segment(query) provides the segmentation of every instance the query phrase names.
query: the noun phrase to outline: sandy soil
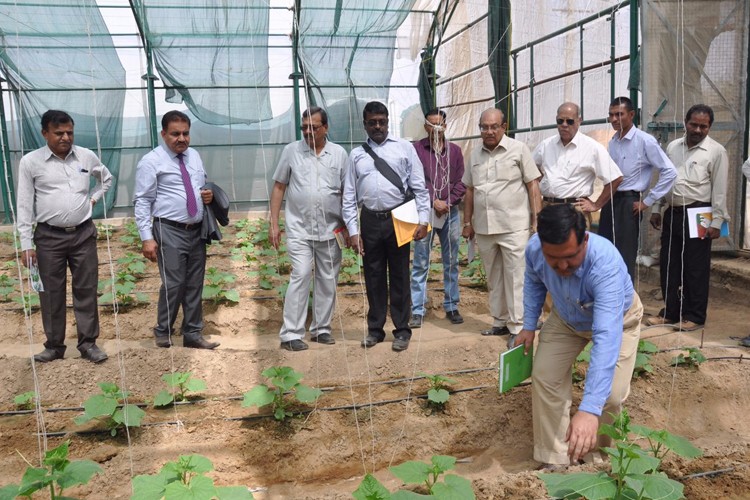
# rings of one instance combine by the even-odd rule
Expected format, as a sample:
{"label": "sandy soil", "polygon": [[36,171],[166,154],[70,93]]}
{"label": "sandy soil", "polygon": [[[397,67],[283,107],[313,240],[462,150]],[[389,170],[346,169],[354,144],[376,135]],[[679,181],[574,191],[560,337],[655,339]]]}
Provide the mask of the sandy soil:
{"label": "sandy soil", "polygon": [[[408,460],[428,460],[434,453],[458,456],[457,474],[472,480],[477,499],[546,498],[545,489],[533,471],[530,386],[523,386],[501,396],[497,390],[497,357],[505,348],[505,338],[484,338],[477,333],[490,324],[485,291],[462,285],[461,311],[467,322],[456,327],[444,319],[439,281],[430,282],[431,307],[423,328],[416,330],[409,350],[397,354],[390,349],[391,338],[367,352],[358,345],[364,333],[366,304],[359,283],[339,287],[334,346],[311,344],[309,351],[293,353],[278,349],[281,301],[258,287],[258,277],[246,275],[255,264],[230,259],[234,231],[230,229],[223,244],[211,247],[208,265],[236,274],[241,300],[236,306],[205,304],[206,334],[223,344],[215,352],[184,349],[178,336],[172,349],[154,348],[151,331],[156,318],[155,298],[159,283],[155,264],[137,284],[137,290],[147,294],[150,302],[113,312],[111,306],[101,306],[102,346],[111,358],[99,366],[80,359],[75,347],[73,311],[68,314],[69,349],[64,360],[35,366],[49,448],[70,438],[72,459],[88,458],[99,463],[105,471],[86,486],[65,492],[83,498],[129,498],[131,476],[157,472],[162,464],[183,454],[200,453],[212,460],[216,470],[209,475],[220,485],[247,485],[259,499],[349,498],[366,472],[373,472],[393,492],[400,483],[386,468]],[[748,352],[729,337],[748,335],[747,290],[718,284],[712,291],[708,324],[704,332],[676,333],[665,327],[643,329],[643,335],[663,349],[703,345],[703,353],[711,359],[696,370],[669,366],[674,350],[655,355],[653,374],[634,381],[627,406],[634,422],[686,436],[704,451],[702,459],[666,458],[664,471],[684,484],[687,499],[750,498],[750,397]],[[0,303],[0,485],[19,481],[28,461],[37,462],[42,440],[34,413],[13,414],[13,396],[35,388],[29,354],[41,350],[44,337],[38,310],[26,318],[16,302]],[[149,408],[142,427],[112,438],[90,426],[77,426],[72,419],[81,413],[79,406],[98,390],[97,382],[113,381],[128,389],[131,402],[149,402],[164,385],[160,376],[171,371],[190,371],[208,384],[196,401],[164,410]],[[283,425],[268,417],[268,411],[241,407],[241,395],[263,380],[259,372],[273,365],[289,365],[305,374],[304,383],[327,389],[315,406],[297,408],[313,410]],[[455,390],[443,412],[432,411],[425,405],[426,381],[409,379],[421,373],[449,373]],[[128,252],[120,229],[100,245],[100,277],[109,276],[111,262]],[[656,313],[659,307],[655,273],[647,274],[638,285],[648,313]],[[15,260],[14,246],[5,239],[0,245],[1,261]],[[686,475],[722,469],[731,470],[712,476],[685,480]],[[14,262],[0,272],[17,278]],[[590,464],[572,470],[594,470]]]}

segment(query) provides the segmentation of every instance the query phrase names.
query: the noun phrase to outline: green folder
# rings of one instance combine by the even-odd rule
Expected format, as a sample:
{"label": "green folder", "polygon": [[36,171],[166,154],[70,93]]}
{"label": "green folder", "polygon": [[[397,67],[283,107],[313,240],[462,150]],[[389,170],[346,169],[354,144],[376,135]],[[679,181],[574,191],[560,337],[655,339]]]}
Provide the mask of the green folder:
{"label": "green folder", "polygon": [[532,372],[533,346],[529,349],[529,354],[524,355],[524,345],[522,344],[510,350],[501,353],[499,363],[499,392],[503,393],[517,386],[522,382],[530,377]]}

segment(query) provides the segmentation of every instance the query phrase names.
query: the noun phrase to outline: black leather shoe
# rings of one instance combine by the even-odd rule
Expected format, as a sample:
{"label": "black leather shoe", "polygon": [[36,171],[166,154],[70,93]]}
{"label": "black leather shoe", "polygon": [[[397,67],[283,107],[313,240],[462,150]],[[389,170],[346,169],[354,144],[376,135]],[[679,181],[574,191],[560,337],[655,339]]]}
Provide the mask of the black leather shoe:
{"label": "black leather shoe", "polygon": [[486,336],[501,336],[511,334],[507,326],[500,327],[498,326],[494,326],[490,329],[481,331],[481,335]]}
{"label": "black leather shoe", "polygon": [[392,344],[392,350],[398,352],[408,349],[409,344],[410,340],[409,339],[399,338],[395,338]]}
{"label": "black leather shoe", "polygon": [[63,359],[64,354],[50,348],[46,348],[40,353],[33,356],[34,361],[44,363],[53,361],[57,359]]}
{"label": "black leather shoe", "polygon": [[210,342],[206,340],[202,337],[200,337],[196,340],[189,341],[184,339],[183,346],[188,348],[207,349],[214,349],[221,344],[217,342]]}
{"label": "black leather shoe", "polygon": [[94,345],[87,350],[81,353],[81,357],[90,361],[94,363],[100,363],[108,359],[108,355],[97,346]]}
{"label": "black leather shoe", "polygon": [[287,350],[292,351],[302,351],[308,349],[308,345],[303,341],[298,339],[293,340],[280,343],[280,347]]}
{"label": "black leather shoe", "polygon": [[361,342],[361,346],[365,348],[373,347],[374,346],[378,343],[382,342],[382,340],[377,338],[373,335],[369,335]]}
{"label": "black leather shoe", "polygon": [[407,325],[411,328],[421,328],[423,323],[423,315],[413,314],[410,319]]}
{"label": "black leather shoe", "polygon": [[169,337],[156,337],[155,340],[155,345],[158,347],[163,348],[167,348],[171,347],[172,344]]}
{"label": "black leather shoe", "polygon": [[330,334],[326,333],[322,333],[315,337],[311,337],[311,342],[316,342],[322,344],[331,345],[335,344],[335,339]]}
{"label": "black leather shoe", "polygon": [[453,324],[461,324],[465,321],[461,315],[458,311],[459,310],[455,310],[453,311],[447,311],[446,314],[446,318]]}

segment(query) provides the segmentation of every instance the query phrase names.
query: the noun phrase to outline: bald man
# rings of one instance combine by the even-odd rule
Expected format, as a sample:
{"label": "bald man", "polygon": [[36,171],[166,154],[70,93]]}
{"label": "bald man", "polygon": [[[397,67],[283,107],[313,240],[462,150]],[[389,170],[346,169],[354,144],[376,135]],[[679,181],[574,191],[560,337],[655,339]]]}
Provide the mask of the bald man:
{"label": "bald man", "polygon": [[477,246],[486,271],[489,291],[490,312],[494,319],[492,328],[480,332],[484,335],[494,335],[519,334],[523,325],[523,284],[525,267],[524,252],[531,232],[536,227],[536,214],[541,208],[541,199],[538,188],[538,182],[541,175],[532,158],[530,150],[524,143],[505,136],[507,124],[504,114],[500,110],[492,108],[482,112],[479,125],[483,145],[473,151],[462,180],[466,187],[463,230],[462,234],[466,239],[476,238]]}

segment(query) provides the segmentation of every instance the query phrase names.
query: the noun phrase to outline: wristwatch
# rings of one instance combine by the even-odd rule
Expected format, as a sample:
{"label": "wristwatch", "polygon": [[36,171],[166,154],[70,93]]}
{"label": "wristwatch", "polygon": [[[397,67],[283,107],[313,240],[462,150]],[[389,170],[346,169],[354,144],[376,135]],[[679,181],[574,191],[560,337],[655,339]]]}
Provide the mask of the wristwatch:
{"label": "wristwatch", "polygon": [[473,224],[470,222],[465,222],[463,225],[464,228],[467,227],[471,226]]}

